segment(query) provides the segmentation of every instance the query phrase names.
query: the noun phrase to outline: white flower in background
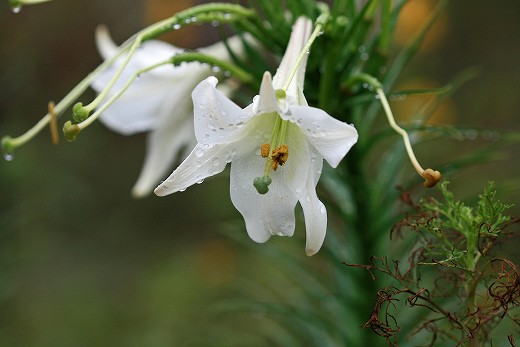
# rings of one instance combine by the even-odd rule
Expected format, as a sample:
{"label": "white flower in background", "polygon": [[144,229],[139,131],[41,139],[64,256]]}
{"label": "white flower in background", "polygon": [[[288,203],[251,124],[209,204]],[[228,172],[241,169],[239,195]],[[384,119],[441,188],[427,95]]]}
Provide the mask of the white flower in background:
{"label": "white flower in background", "polygon": [[[193,106],[190,95],[197,84],[214,73],[210,67],[193,61],[177,67],[169,65],[161,66],[142,75],[127,89],[123,95],[104,111],[100,119],[109,129],[124,135],[130,135],[141,132],[149,132],[145,160],[139,177],[132,190],[134,197],[142,197],[150,193],[168,171],[178,156],[185,158],[188,153],[180,154],[181,148],[192,148],[196,143],[193,128]],[[183,50],[164,42],[153,40],[144,43],[136,52],[111,90],[106,99],[121,89],[129,78],[137,71],[170,58]],[[109,59],[117,53],[118,48],[111,39],[105,27],[100,27],[96,32],[96,41],[98,49],[104,59]],[[107,85],[124,60],[124,56],[118,59],[111,67],[100,73],[92,84],[93,89],[100,93]],[[228,59],[228,53],[224,43],[220,42],[211,46],[199,49],[199,52],[214,56],[219,59]],[[228,44],[233,48],[239,45],[239,39],[235,37],[228,40]]]}
{"label": "white flower in background", "polygon": [[211,76],[199,84],[192,93],[195,115],[195,133],[198,143],[187,159],[154,191],[157,195],[164,196],[184,189],[224,170],[227,163],[231,161],[230,193],[233,204],[244,217],[249,236],[256,242],[265,242],[273,235],[292,236],[295,228],[294,209],[298,200],[303,208],[306,227],[306,253],[313,256],[320,248],[324,240],[327,222],[326,208],[316,195],[316,186],[322,171],[323,159],[335,168],[357,140],[357,132],[354,127],[335,119],[322,110],[308,106],[302,92],[306,61],[306,56],[299,64],[296,75],[285,90],[281,90],[288,80],[301,52],[309,38],[313,23],[308,19],[301,17],[296,22],[285,54],[273,80],[267,71],[264,76],[259,94],[248,107],[242,109],[216,89],[217,79]]}

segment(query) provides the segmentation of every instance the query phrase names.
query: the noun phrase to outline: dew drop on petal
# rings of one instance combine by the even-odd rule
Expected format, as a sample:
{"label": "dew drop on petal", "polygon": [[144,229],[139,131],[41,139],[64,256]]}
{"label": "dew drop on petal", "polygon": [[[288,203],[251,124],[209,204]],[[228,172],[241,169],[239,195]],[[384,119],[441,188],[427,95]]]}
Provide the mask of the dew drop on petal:
{"label": "dew drop on petal", "polygon": [[204,155],[204,150],[201,148],[196,148],[195,151],[195,155],[200,158],[201,157]]}
{"label": "dew drop on petal", "polygon": [[320,204],[320,213],[324,214],[326,213],[326,209],[324,205],[321,203]]}

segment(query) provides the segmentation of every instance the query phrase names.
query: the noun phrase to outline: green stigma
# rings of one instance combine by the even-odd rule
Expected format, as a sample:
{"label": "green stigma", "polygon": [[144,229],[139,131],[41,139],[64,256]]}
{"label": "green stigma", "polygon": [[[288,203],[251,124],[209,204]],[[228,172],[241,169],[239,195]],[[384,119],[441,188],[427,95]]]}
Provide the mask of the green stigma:
{"label": "green stigma", "polygon": [[253,183],[254,186],[258,192],[258,193],[262,194],[266,194],[269,190],[268,186],[271,184],[272,180],[269,176],[263,176],[261,177],[255,177]]}

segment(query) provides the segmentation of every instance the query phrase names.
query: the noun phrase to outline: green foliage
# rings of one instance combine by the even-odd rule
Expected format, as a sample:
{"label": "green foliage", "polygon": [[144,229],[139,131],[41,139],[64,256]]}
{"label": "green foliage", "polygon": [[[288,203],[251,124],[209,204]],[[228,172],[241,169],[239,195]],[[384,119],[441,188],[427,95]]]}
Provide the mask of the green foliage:
{"label": "green foliage", "polygon": [[[449,182],[445,181],[439,187],[445,202],[440,202],[433,198],[424,200],[419,203],[420,211],[427,214],[418,223],[419,227],[440,240],[448,260],[452,262],[457,258],[462,258],[463,262],[456,264],[470,271],[474,271],[479,255],[479,240],[490,237],[495,238],[499,236],[503,226],[512,218],[503,214],[503,212],[514,205],[504,204],[495,198],[496,192],[491,181],[484,191],[478,198],[477,206],[468,206],[464,203],[455,199],[453,193],[447,189]],[[454,257],[454,253],[460,255]]]}

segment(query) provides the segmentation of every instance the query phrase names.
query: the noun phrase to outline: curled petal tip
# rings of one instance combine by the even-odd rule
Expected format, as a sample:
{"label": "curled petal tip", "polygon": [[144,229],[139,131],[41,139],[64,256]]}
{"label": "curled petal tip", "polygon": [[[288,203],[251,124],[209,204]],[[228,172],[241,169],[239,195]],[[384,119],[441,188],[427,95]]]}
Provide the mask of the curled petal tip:
{"label": "curled petal tip", "polygon": [[134,188],[131,193],[132,198],[137,199],[141,199],[147,196],[148,194],[148,192],[146,192],[140,189],[136,189]]}

